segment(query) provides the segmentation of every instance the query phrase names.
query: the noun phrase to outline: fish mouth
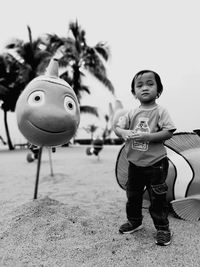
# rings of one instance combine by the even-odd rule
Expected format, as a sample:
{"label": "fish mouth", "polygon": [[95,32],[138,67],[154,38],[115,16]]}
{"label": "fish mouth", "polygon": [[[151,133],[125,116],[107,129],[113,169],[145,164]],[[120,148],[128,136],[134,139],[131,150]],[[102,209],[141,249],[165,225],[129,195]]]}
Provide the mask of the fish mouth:
{"label": "fish mouth", "polygon": [[40,130],[41,131],[54,134],[58,134],[66,132],[65,130],[63,131],[57,131],[47,130],[40,127],[29,121],[29,124],[34,127]]}

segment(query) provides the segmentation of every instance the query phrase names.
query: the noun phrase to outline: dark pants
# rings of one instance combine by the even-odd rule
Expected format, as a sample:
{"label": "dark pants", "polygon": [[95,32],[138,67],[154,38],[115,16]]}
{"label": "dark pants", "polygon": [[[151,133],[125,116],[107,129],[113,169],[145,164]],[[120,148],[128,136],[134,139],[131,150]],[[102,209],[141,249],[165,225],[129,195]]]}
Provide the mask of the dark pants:
{"label": "dark pants", "polygon": [[145,167],[141,167],[137,166],[130,162],[129,161],[128,178],[127,187],[126,191],[128,200],[126,206],[127,217],[130,222],[142,222],[142,209],[143,195],[145,187],[148,191],[151,205],[150,203],[149,211],[154,223],[156,230],[167,230],[169,226],[168,215],[168,205],[166,199],[167,190],[167,186],[165,182],[167,176],[168,170],[169,165],[167,157],[151,166]]}

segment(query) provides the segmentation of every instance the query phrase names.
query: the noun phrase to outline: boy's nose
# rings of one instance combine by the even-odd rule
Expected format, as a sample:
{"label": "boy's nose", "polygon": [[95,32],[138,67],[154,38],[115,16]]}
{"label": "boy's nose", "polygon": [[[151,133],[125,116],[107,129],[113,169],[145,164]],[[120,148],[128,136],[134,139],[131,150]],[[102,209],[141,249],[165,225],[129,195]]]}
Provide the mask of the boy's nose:
{"label": "boy's nose", "polygon": [[142,91],[144,91],[148,90],[148,86],[146,85],[144,85],[142,89]]}

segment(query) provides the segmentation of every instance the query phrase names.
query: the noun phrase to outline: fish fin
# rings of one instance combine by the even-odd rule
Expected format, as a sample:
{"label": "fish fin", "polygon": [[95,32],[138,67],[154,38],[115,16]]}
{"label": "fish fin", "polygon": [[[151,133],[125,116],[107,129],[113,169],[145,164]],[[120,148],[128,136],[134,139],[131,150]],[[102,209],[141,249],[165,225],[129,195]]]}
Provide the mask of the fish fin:
{"label": "fish fin", "polygon": [[122,189],[126,190],[128,178],[128,164],[129,164],[126,156],[125,145],[123,145],[120,150],[116,161],[115,170],[116,178],[119,185]]}
{"label": "fish fin", "polygon": [[113,117],[114,112],[113,108],[112,103],[109,103],[109,118],[112,117]]}
{"label": "fish fin", "polygon": [[174,211],[178,216],[179,217],[182,219],[190,221],[198,221],[200,218],[200,195],[194,195],[192,196],[191,196],[184,198],[171,201],[171,204]]}
{"label": "fish fin", "polygon": [[200,148],[200,138],[196,133],[192,132],[181,132],[173,134],[173,135],[171,139],[165,141],[164,145],[179,153],[183,151],[196,148]]}
{"label": "fish fin", "polygon": [[108,114],[109,112],[108,117],[109,115],[109,120],[112,121],[114,116],[115,116],[116,112],[120,111],[118,110],[123,110],[123,105],[121,101],[117,99],[113,102],[115,103],[113,105],[110,101],[109,105],[108,110],[109,108]]}
{"label": "fish fin", "polygon": [[122,102],[121,101],[117,99],[116,101],[115,99],[114,110],[115,111],[116,111],[120,109],[123,109],[124,108]]}

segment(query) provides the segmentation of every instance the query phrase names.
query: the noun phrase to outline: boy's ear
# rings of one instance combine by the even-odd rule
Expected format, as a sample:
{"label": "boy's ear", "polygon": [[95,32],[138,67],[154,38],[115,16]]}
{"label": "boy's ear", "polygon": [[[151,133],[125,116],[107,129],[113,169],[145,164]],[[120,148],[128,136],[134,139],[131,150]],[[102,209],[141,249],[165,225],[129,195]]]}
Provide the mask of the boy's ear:
{"label": "boy's ear", "polygon": [[156,97],[157,100],[159,98],[161,94],[159,92]]}

